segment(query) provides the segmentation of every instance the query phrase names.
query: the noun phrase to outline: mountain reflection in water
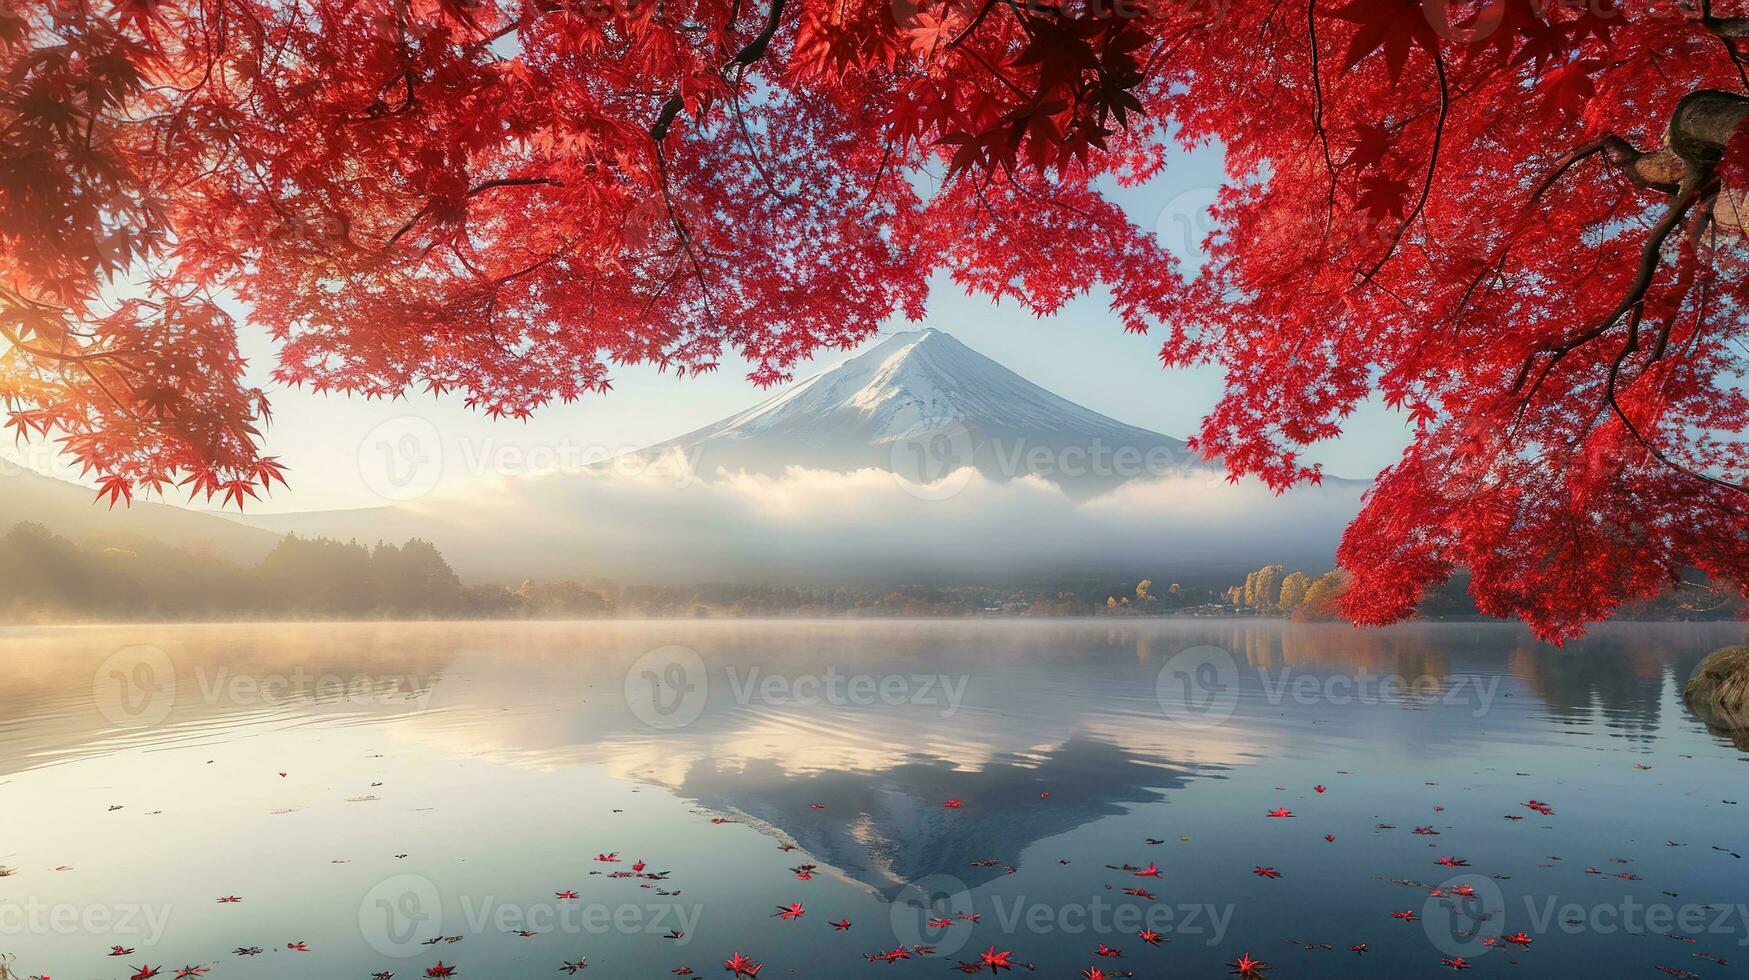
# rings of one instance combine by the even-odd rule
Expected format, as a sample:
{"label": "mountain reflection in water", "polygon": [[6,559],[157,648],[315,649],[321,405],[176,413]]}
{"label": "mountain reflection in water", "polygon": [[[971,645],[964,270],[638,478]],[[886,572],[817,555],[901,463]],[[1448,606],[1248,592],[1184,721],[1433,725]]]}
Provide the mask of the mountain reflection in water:
{"label": "mountain reflection in water", "polygon": [[[1525,911],[1548,898],[1597,905],[1691,901],[1729,911],[1741,897],[1743,755],[1681,708],[1679,687],[1707,651],[1742,639],[1742,625],[1612,625],[1557,651],[1504,624],[1415,624],[1379,631],[1261,621],[1075,621],[312,624],[6,630],[0,633],[0,867],[0,949],[24,975],[114,976],[121,962],[206,964],[251,977],[418,975],[440,957],[472,976],[534,976],[585,954],[604,977],[716,971],[731,950],[748,949],[775,975],[886,971],[863,955],[917,939],[901,904],[908,884],[945,877],[983,918],[936,928],[923,959],[1007,947],[1048,976],[1080,973],[1098,941],[1126,949],[1120,963],[1140,975],[1213,975],[1246,949],[1293,975],[1426,976],[1445,954],[1426,928],[1391,921],[1386,911],[1423,907],[1438,855],[1461,855],[1501,894],[1496,925],[1531,930]],[[1674,952],[1625,932],[1566,931],[1546,920],[1526,958],[1617,976],[1749,942],[1749,920]],[[480,902],[530,916],[570,889],[590,903],[657,903],[692,916],[681,940],[638,929],[519,929],[480,919]],[[1156,950],[1125,934],[1051,926],[1066,908],[1173,909],[1188,902],[1225,917],[1219,933],[1182,931]],[[430,887],[433,917],[419,926],[463,941],[389,955],[367,921],[380,889],[409,877]],[[33,908],[114,909],[165,909],[161,931],[13,927]],[[1176,664],[1210,648],[1230,660],[1231,700],[1216,717],[1179,698]],[[1367,943],[1367,956],[1338,961],[1322,944]],[[666,878],[614,878],[641,857]],[[639,685],[676,681],[654,710]],[[996,912],[1009,908],[1047,910],[1033,926]],[[770,913],[798,900],[810,911],[792,922]],[[1159,881],[1122,870],[1157,861]],[[1548,817],[1524,808],[1526,799],[1554,802]]]}

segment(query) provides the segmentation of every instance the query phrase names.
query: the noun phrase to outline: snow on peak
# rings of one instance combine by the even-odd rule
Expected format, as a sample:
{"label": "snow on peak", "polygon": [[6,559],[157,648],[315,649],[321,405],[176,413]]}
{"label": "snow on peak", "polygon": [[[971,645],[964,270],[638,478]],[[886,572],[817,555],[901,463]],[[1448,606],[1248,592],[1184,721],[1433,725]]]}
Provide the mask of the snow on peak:
{"label": "snow on peak", "polygon": [[991,458],[1005,450],[1007,458],[1040,447],[1055,452],[1076,448],[1108,452],[1128,448],[1177,461],[1189,461],[1182,441],[1117,421],[1052,394],[935,328],[891,334],[834,367],[798,383],[746,411],[644,452],[644,456],[682,451],[706,467],[777,473],[791,465],[828,469],[887,467],[895,446],[946,433],[996,447],[980,458]]}
{"label": "snow on peak", "polygon": [[827,413],[853,413],[868,421],[873,437],[886,442],[953,425],[1114,435],[1128,440],[1142,434],[1158,439],[1166,438],[1116,421],[1054,395],[934,328],[893,334],[824,373],[802,382],[724,424],[718,431],[771,428]]}

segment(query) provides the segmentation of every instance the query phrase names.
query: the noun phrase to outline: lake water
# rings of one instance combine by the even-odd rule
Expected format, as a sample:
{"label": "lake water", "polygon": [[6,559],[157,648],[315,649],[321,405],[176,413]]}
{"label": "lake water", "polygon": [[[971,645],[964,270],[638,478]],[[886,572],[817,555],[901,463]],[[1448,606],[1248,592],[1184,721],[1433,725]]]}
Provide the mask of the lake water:
{"label": "lake water", "polygon": [[1705,652],[1745,639],[1744,625],[1610,625],[1558,651],[1507,625],[1425,624],[1375,631],[1260,621],[1136,621],[303,625],[0,630],[0,867],[0,947],[19,977],[110,978],[204,966],[217,978],[423,977],[440,962],[468,978],[546,977],[586,957],[588,977],[729,976],[723,961],[740,951],[770,976],[940,976],[991,951],[1042,976],[1220,977],[1244,953],[1270,964],[1269,977],[1413,977],[1469,966],[1476,976],[1743,976],[1749,947],[1749,758],[1682,708],[1679,689]]}

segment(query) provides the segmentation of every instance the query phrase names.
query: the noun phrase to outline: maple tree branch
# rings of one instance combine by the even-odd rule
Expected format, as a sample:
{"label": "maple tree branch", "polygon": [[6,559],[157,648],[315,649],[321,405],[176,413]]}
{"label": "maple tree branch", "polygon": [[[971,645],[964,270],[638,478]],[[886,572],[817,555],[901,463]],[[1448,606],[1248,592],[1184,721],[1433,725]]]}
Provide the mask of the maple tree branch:
{"label": "maple tree branch", "polygon": [[[772,0],[765,23],[761,31],[735,54],[719,71],[724,71],[737,66],[751,66],[762,58],[780,26],[786,0]],[[674,121],[684,106],[684,98],[677,92],[666,99],[649,131],[657,145],[659,154]]]}
{"label": "maple tree branch", "polygon": [[[470,198],[484,192],[498,188],[532,186],[563,186],[563,182],[552,178],[500,178],[481,183],[469,189],[464,196]],[[437,205],[437,200],[433,199],[422,208],[394,233],[385,244],[385,248],[392,247],[404,236],[410,232]]]}
{"label": "maple tree branch", "polygon": [[108,399],[117,409],[134,421],[143,422],[130,406],[121,401],[97,375],[88,364],[82,363],[78,367]]}
{"label": "maple tree branch", "polygon": [[503,38],[519,30],[524,26],[523,18],[517,18],[509,21],[506,25],[489,35],[484,36],[466,46],[465,50],[471,53],[488,47]]}
{"label": "maple tree branch", "polygon": [[765,25],[759,34],[738,52],[731,62],[732,65],[750,66],[758,61],[764,54],[780,26],[786,0],[772,0]]}
{"label": "maple tree branch", "polygon": [[1325,228],[1325,237],[1328,242],[1336,208],[1337,186],[1337,177],[1331,153],[1328,134],[1324,120],[1325,108],[1320,69],[1320,56],[1316,14],[1317,0],[1309,0],[1306,5],[1314,105],[1314,129],[1320,141],[1323,157],[1329,178]]}
{"label": "maple tree branch", "polygon": [[1712,0],[1702,0],[1700,23],[1717,38],[1731,60],[1744,87],[1749,90],[1749,71],[1745,70],[1745,57],[1738,49],[1737,42],[1749,37],[1749,18],[1742,17],[1726,18],[1716,17],[1712,11]]}
{"label": "maple tree branch", "polygon": [[987,0],[972,20],[961,32],[947,42],[945,48],[952,49],[968,39],[978,28],[997,3],[997,0]]}
{"label": "maple tree branch", "polygon": [[1553,355],[1538,373],[1535,383],[1519,398],[1521,409],[1528,406],[1557,365],[1569,354],[1604,335],[1624,316],[1632,316],[1632,330],[1636,331],[1645,300],[1661,260],[1664,245],[1695,203],[1696,195],[1691,193],[1674,200],[1665,214],[1653,228],[1642,250],[1635,276],[1623,298],[1612,311],[1595,325],[1572,338],[1553,346],[1541,346],[1533,350],[1522,365],[1510,391],[1515,394],[1521,390],[1537,360],[1544,354]]}
{"label": "maple tree branch", "polygon": [[1611,365],[1606,381],[1607,401],[1612,411],[1637,443],[1663,465],[1695,480],[1748,495],[1749,486],[1701,473],[1669,457],[1662,449],[1647,438],[1621,405],[1618,396],[1618,380],[1626,360],[1639,349],[1638,332],[1640,321],[1639,309],[1637,306],[1629,322],[1629,335]]}
{"label": "maple tree branch", "polygon": [[1712,3],[1708,0],[1703,5],[1702,25],[1719,37],[1731,40],[1736,40],[1749,38],[1749,17],[1735,17],[1723,18],[1712,15],[1711,11]]}
{"label": "maple tree branch", "polygon": [[650,129],[651,136],[658,146],[658,153],[661,153],[660,146],[665,140],[673,121],[684,106],[684,102],[681,95],[677,93],[668,98],[663,105]]}
{"label": "maple tree branch", "polygon": [[[1699,207],[1693,209],[1687,221],[1687,228],[1677,262],[1678,276],[1673,294],[1679,298],[1686,297],[1693,287],[1697,275],[1698,253],[1703,236],[1713,219],[1712,210],[1718,194],[1714,192],[1702,198]],[[1681,310],[1680,305],[1664,318],[1648,358],[1648,365],[1663,359],[1668,351],[1669,343]],[[1696,327],[1704,321],[1705,310],[1708,299],[1708,280],[1703,280],[1696,303]]]}
{"label": "maple tree branch", "polygon": [[711,303],[709,281],[705,275],[690,233],[677,211],[669,186],[666,157],[658,144],[657,160],[658,174],[658,187],[668,218],[678,238],[699,287],[706,320],[715,325],[715,318]]}
{"label": "maple tree branch", "polygon": [[[709,285],[696,251],[691,234],[677,212],[669,185],[669,174],[664,144],[673,122],[685,104],[682,96],[676,92],[666,100],[650,130],[655,146],[658,189],[671,225],[674,229],[700,288],[706,319],[714,324],[715,318],[711,306]],[[752,66],[763,56],[780,26],[786,0],[772,0],[764,26],[760,33],[739,50],[719,71],[724,72],[731,68]]]}
{"label": "maple tree branch", "polygon": [[[1640,350],[1639,335],[1648,294],[1663,260],[1663,250],[1676,228],[1688,220],[1687,242],[1697,244],[1710,220],[1709,210],[1717,183],[1710,173],[1711,165],[1700,156],[1702,177],[1691,174],[1673,196],[1669,208],[1650,232],[1629,288],[1617,306],[1599,324],[1556,347],[1531,352],[1511,390],[1520,391],[1536,359],[1546,352],[1553,355],[1540,371],[1531,389],[1520,398],[1520,413],[1526,409],[1558,363],[1573,351],[1604,335],[1626,316],[1628,336],[1611,362],[1605,381],[1606,404],[1638,444],[1663,465],[1692,479],[1749,495],[1749,486],[1705,474],[1675,460],[1645,435],[1619,402],[1619,383],[1626,361]],[[1731,120],[1730,106],[1738,101],[1733,96],[1722,105],[1698,92],[1699,99],[1686,114],[1680,106],[1671,123],[1673,144],[1683,123],[1693,127],[1687,133],[1719,134],[1718,126],[1730,124],[1722,133],[1726,139],[1748,110]],[[1664,358],[1675,319],[1674,312],[1661,327],[1647,365]],[[1573,163],[1587,155],[1611,150],[1606,138],[1593,146],[1579,148],[1544,186],[1551,184]],[[1686,292],[1692,282],[1692,270],[1684,270],[1679,295]],[[1705,140],[1693,141],[1705,147]],[[1684,161],[1695,162],[1684,154]]]}
{"label": "maple tree branch", "polygon": [[4,323],[0,323],[0,338],[4,338],[14,348],[32,357],[72,364],[83,364],[96,361],[119,359],[121,355],[128,353],[127,349],[106,350],[81,353],[69,353],[50,350],[32,345],[22,340],[20,336]]}
{"label": "maple tree branch", "polygon": [[1641,309],[1662,260],[1663,249],[1670,236],[1688,215],[1695,205],[1704,199],[1707,188],[1686,189],[1674,200],[1664,216],[1653,229],[1642,251],[1635,275],[1628,292],[1612,313],[1599,326],[1605,331],[1631,309]]}
{"label": "maple tree branch", "polygon": [[1706,89],[1690,93],[1681,100],[1672,114],[1668,131],[1668,147],[1696,170],[1707,170],[1718,163],[1727,145],[1738,128],[1749,115],[1749,97],[1718,90]]}
{"label": "maple tree branch", "polygon": [[1533,191],[1530,200],[1535,204],[1578,163],[1600,153],[1611,166],[1621,171],[1639,187],[1674,193],[1679,190],[1686,169],[1681,159],[1668,149],[1652,152],[1640,151],[1624,139],[1612,133],[1582,145],[1562,157],[1550,174],[1541,181]]}
{"label": "maple tree branch", "polygon": [[1029,93],[1012,80],[1004,73],[982,56],[974,49],[967,49],[966,54],[1018,96],[1024,102],[1036,102],[1035,96]]}
{"label": "maple tree branch", "polygon": [[[1654,152],[1641,151],[1614,133],[1578,147],[1563,157],[1530,196],[1535,203],[1581,160],[1598,153],[1640,187],[1670,192],[1671,204],[1649,235],[1628,290],[1619,304],[1599,324],[1556,346],[1535,348],[1524,362],[1511,388],[1515,394],[1522,389],[1539,357],[1552,354],[1520,403],[1527,406],[1557,365],[1567,355],[1608,332],[1624,316],[1631,316],[1630,339],[1637,350],[1637,334],[1646,296],[1656,276],[1668,238],[1698,204],[1704,205],[1688,233],[1689,242],[1697,242],[1708,222],[1717,181],[1712,172],[1736,129],[1749,117],[1749,98],[1716,90],[1701,90],[1684,97],[1672,114],[1668,129],[1668,145]],[[1672,322],[1666,322],[1655,345],[1653,361],[1664,357]],[[1620,364],[1608,377],[1612,407],[1614,402],[1613,388]],[[1736,485],[1683,470],[1698,478],[1732,487]],[[1662,460],[1664,456],[1635,432],[1635,437]]]}
{"label": "maple tree branch", "polygon": [[874,177],[863,198],[859,203],[859,208],[867,206],[872,200],[879,188],[884,178],[887,166],[890,159],[893,147],[893,140],[887,140],[884,146],[883,152]]}
{"label": "maple tree branch", "polygon": [[487,181],[470,188],[465,196],[471,197],[492,189],[508,187],[535,186],[549,186],[560,187],[564,186],[563,182],[556,179],[540,177],[542,178],[503,178]]}
{"label": "maple tree branch", "polygon": [[[1654,253],[1649,262],[1644,254],[1635,286],[1640,288],[1640,297],[1635,303],[1629,325],[1629,335],[1611,365],[1606,381],[1608,406],[1638,444],[1663,465],[1698,481],[1749,495],[1749,486],[1702,473],[1673,459],[1645,435],[1625,411],[1618,398],[1618,382],[1626,360],[1639,350],[1639,327],[1644,304],[1644,293],[1658,264],[1660,255]],[[1705,207],[1710,205],[1712,197],[1703,186],[1688,194],[1680,206],[1673,206],[1657,230],[1662,232],[1662,238],[1655,237],[1659,254],[1662,250],[1662,243],[1697,201],[1703,204],[1690,221],[1686,240],[1691,245],[1697,245],[1710,219]],[[1663,325],[1647,362],[1648,366],[1663,358],[1676,312]],[[1688,271],[1682,289],[1686,293],[1687,283],[1692,282],[1692,271]],[[1647,250],[1653,249],[1654,241],[1648,241]]]}
{"label": "maple tree branch", "polygon": [[755,144],[749,127],[746,122],[738,93],[731,95],[730,106],[747,149],[751,163],[770,193],[785,204],[794,204],[799,200],[795,195],[787,193],[779,189],[762,159],[758,148]]}
{"label": "maple tree branch", "polygon": [[1450,89],[1443,57],[1436,52],[1433,59],[1439,84],[1440,103],[1433,136],[1428,166],[1421,192],[1414,208],[1398,227],[1384,254],[1362,279],[1363,284],[1370,283],[1394,255],[1406,232],[1422,214],[1430,195],[1442,145],[1446,123],[1450,108]]}

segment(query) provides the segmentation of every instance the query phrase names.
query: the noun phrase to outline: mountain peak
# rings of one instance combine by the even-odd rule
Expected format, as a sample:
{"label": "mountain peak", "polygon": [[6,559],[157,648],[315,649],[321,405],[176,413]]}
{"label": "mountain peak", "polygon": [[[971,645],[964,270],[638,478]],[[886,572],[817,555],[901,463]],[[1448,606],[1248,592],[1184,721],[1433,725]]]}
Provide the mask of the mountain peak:
{"label": "mountain peak", "polygon": [[950,335],[934,327],[924,327],[914,330],[892,332],[882,339],[873,347],[869,348],[868,353],[899,342],[913,342],[928,338],[936,337],[952,340]]}
{"label": "mountain peak", "polygon": [[872,346],[858,352],[836,367],[828,370],[825,374],[849,368],[854,364],[884,364],[896,360],[908,360],[933,354],[944,354],[951,349],[971,353],[970,349],[947,333],[931,327],[910,331],[896,332],[882,338]]}
{"label": "mountain peak", "polygon": [[995,480],[1037,474],[1077,496],[1106,489],[1137,476],[1153,475],[1191,463],[1191,455],[1180,440],[1117,421],[1055,395],[935,328],[890,333],[828,370],[800,382],[744,412],[637,454],[649,460],[682,456],[693,471],[708,475],[719,471],[779,474],[791,466],[840,471],[883,468],[926,483],[959,466],[973,466]]}

